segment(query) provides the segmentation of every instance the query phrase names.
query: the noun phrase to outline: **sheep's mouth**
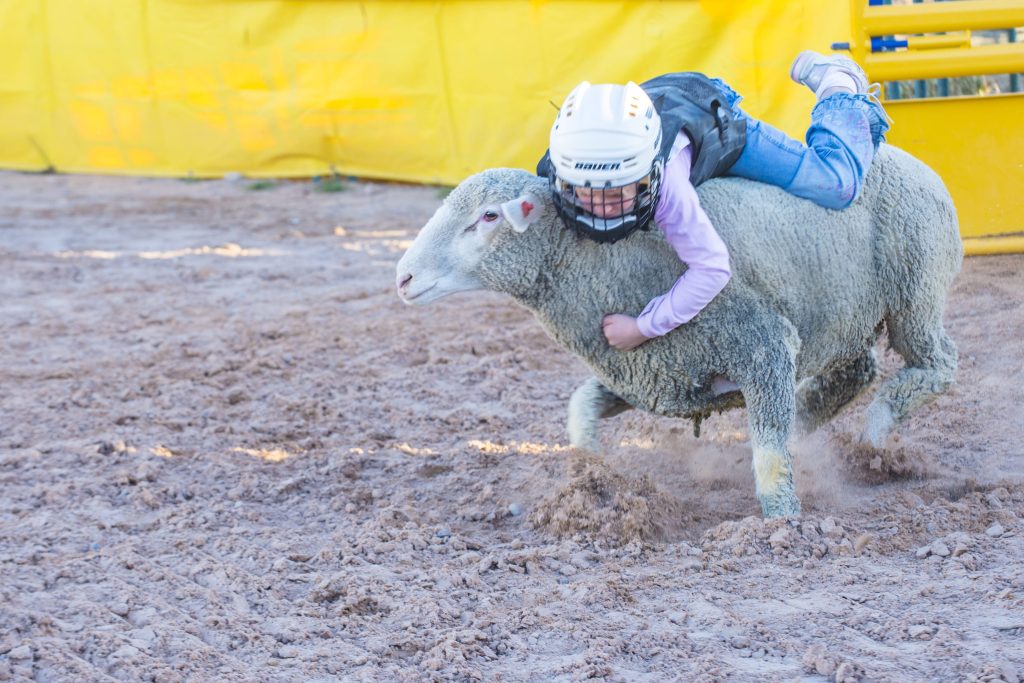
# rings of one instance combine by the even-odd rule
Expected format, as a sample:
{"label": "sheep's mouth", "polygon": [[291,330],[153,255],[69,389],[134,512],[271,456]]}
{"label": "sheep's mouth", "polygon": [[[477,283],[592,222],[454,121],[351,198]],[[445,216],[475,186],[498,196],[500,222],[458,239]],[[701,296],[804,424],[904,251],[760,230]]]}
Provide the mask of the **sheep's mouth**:
{"label": "sheep's mouth", "polygon": [[419,291],[414,294],[410,295],[405,295],[401,297],[405,303],[410,303],[419,298],[437,287],[437,281],[425,289]]}

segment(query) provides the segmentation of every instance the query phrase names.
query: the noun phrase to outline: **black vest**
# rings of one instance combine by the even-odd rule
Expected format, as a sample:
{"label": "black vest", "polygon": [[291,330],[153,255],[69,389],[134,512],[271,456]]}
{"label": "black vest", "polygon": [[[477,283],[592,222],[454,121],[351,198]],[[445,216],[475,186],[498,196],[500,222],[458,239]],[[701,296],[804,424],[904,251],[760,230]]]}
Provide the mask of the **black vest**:
{"label": "black vest", "polygon": [[[704,75],[696,72],[678,72],[658,76],[640,85],[652,100],[661,117],[662,133],[661,159],[666,160],[679,131],[684,131],[690,139],[692,147],[691,183],[695,186],[711,178],[724,175],[738,159],[745,145],[746,120],[736,120],[721,90]],[[548,175],[550,155],[547,151],[537,165],[537,175],[544,177]]]}

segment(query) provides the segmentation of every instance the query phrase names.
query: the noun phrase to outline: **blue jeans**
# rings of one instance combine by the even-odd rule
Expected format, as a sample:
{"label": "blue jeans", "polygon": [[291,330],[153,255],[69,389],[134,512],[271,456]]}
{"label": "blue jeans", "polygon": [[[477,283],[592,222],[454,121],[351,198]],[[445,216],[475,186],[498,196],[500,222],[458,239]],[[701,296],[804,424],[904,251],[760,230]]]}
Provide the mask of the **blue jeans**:
{"label": "blue jeans", "polygon": [[806,146],[765,122],[752,118],[736,106],[743,99],[720,79],[712,79],[722,90],[728,104],[738,118],[747,121],[745,148],[727,175],[748,178],[780,187],[793,195],[808,199],[826,208],[841,209],[852,203],[859,195],[876,150],[889,126],[885,113],[880,104],[867,95],[838,93],[820,100],[811,112],[811,124],[806,134]]}

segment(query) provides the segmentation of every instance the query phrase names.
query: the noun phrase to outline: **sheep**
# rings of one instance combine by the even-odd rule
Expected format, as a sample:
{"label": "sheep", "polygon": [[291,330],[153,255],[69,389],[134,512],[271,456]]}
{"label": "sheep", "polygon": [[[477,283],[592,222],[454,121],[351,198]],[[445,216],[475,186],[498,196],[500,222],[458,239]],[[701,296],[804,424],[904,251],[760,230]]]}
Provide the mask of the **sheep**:
{"label": "sheep", "polygon": [[872,346],[883,331],[906,365],[882,383],[868,409],[860,441],[879,450],[902,419],[952,385],[957,362],[956,348],[941,325],[945,299],[963,258],[955,208],[940,178],[921,161],[885,143],[879,149],[859,199],[842,212],[822,208],[778,188],[739,178],[717,178],[698,187],[701,203],[730,250],[733,277],[722,292],[692,321],[627,353],[610,348],[601,331],[601,318],[608,313],[638,314],[651,298],[668,290],[685,268],[658,230],[639,232],[614,245],[594,243],[563,227],[553,208],[545,180],[518,169],[492,169],[469,177],[452,191],[396,265],[398,296],[407,304],[424,305],[455,292],[486,289],[505,293],[530,310],[557,343],[583,360],[595,374],[572,393],[568,407],[569,442],[583,448],[597,448],[597,421],[630,408],[697,420],[713,411],[747,407],[756,493],[765,517],[798,515],[801,507],[793,485],[793,461],[786,443],[794,429],[812,430],[831,419],[874,380],[878,369]]}

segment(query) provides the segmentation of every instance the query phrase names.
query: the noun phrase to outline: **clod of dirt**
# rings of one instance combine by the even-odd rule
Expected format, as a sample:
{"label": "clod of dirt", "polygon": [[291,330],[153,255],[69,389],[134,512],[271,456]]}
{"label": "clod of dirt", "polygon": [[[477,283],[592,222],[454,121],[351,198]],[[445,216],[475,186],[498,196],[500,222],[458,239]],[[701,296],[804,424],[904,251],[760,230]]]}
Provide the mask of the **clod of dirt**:
{"label": "clod of dirt", "polygon": [[883,449],[876,449],[868,444],[858,441],[855,435],[844,433],[836,433],[833,437],[835,445],[850,469],[868,482],[877,483],[895,479],[922,478],[934,473],[935,466],[929,459],[925,451],[896,444],[891,444]]}
{"label": "clod of dirt", "polygon": [[665,528],[661,518],[673,508],[670,498],[659,492],[647,475],[637,479],[628,478],[612,471],[604,461],[591,455],[575,452],[569,463],[571,480],[539,504],[529,520],[536,526],[556,536],[567,537],[581,534],[621,545],[633,541],[654,541],[664,538]]}
{"label": "clod of dirt", "polygon": [[848,532],[830,516],[818,521],[808,516],[799,521],[783,519],[763,519],[759,517],[748,517],[737,522],[727,521],[707,531],[702,537],[701,549],[714,564],[723,559],[770,555],[791,561],[814,561],[829,557],[856,555],[867,544],[866,540],[857,548],[853,539],[865,535]]}
{"label": "clod of dirt", "polygon": [[815,645],[806,652],[803,658],[803,664],[807,672],[829,677],[829,680],[833,680],[837,683],[856,683],[862,679],[865,673],[864,668],[857,664],[847,661],[842,661],[837,657],[829,652],[821,645]]}

